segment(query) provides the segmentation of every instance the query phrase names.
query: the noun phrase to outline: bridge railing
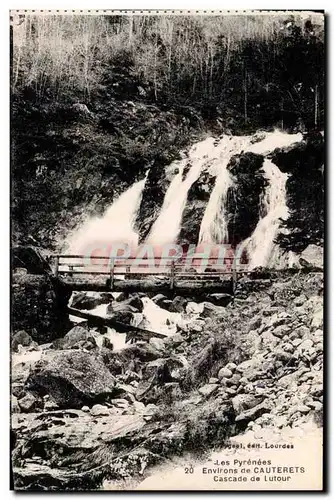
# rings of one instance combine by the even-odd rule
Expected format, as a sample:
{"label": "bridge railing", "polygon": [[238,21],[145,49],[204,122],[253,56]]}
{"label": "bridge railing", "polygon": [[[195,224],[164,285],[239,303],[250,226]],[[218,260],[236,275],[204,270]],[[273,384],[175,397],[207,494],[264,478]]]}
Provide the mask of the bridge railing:
{"label": "bridge railing", "polygon": [[158,276],[166,276],[170,278],[171,287],[172,289],[175,278],[182,279],[195,279],[201,277],[206,279],[230,276],[233,280],[235,286],[237,279],[238,258],[234,256],[221,258],[214,257],[202,258],[194,256],[176,259],[169,257],[142,258],[117,256],[117,257],[102,256],[86,257],[82,255],[68,255],[64,254],[54,256],[55,264],[55,276],[67,276],[73,278],[87,275],[92,276],[107,276],[113,284],[115,278],[121,279],[134,277],[143,279],[151,275]]}

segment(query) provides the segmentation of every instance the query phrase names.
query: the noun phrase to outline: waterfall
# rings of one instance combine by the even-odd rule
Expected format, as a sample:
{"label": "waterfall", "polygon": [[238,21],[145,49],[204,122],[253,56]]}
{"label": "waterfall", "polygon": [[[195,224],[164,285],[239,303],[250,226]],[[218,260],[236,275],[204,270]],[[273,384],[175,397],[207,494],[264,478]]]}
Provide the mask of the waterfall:
{"label": "waterfall", "polygon": [[241,152],[249,143],[249,137],[239,137],[225,136],[215,145],[215,149],[210,154],[215,157],[213,164],[210,169],[210,173],[216,176],[216,181],[208,202],[201,224],[199,238],[199,243],[228,243],[228,232],[226,212],[227,193],[229,187],[233,185],[232,179],[227,168],[230,158],[234,155]]}
{"label": "waterfall", "polygon": [[280,251],[278,246],[274,242],[279,230],[281,219],[286,219],[288,215],[288,211],[286,203],[286,195],[285,186],[288,175],[280,171],[278,167],[266,158],[262,167],[265,172],[265,176],[269,182],[264,194],[260,201],[261,205],[259,210],[262,215],[253,233],[242,245],[242,249],[245,249],[249,257],[249,268],[251,269],[260,266],[278,267],[280,256]]}
{"label": "waterfall", "polygon": [[67,243],[69,253],[80,254],[84,253],[87,248],[96,243],[101,247],[101,243],[107,248],[108,244],[117,242],[126,243],[135,246],[138,244],[138,235],[133,228],[135,219],[141,200],[146,178],[135,183],[128,189],[113,203],[102,217],[97,217],[91,218],[81,226],[81,228],[71,237]]}
{"label": "waterfall", "polygon": [[[162,208],[160,213],[153,225],[147,239],[147,243],[158,244],[174,243],[179,233],[182,219],[182,215],[185,207],[189,190],[193,184],[198,178],[201,172],[207,165],[210,151],[213,147],[214,138],[208,138],[192,147],[187,158],[180,162],[178,172],[172,181],[166,193]],[[184,180],[182,179],[184,170],[190,164],[190,168]]]}
{"label": "waterfall", "polygon": [[228,188],[232,185],[232,180],[227,168],[228,161],[224,161],[221,166],[221,171],[217,176],[215,185],[213,189],[206,208],[201,224],[199,238],[199,243],[228,243],[228,233],[227,220],[225,212]]}
{"label": "waterfall", "polygon": [[[281,219],[284,220],[288,217],[288,209],[286,203],[286,182],[289,174],[282,173],[278,167],[269,160],[265,158],[263,167],[268,183],[264,194],[260,200],[259,213],[260,217],[259,221],[252,235],[241,244],[240,255],[245,248],[249,258],[248,268],[252,269],[259,266],[280,267],[285,264],[280,247],[273,242],[278,235]],[[276,129],[273,133],[266,133],[262,140],[251,145],[247,151],[265,155],[271,152],[276,148],[281,148],[290,146],[301,141],[302,137],[302,133],[292,134],[287,134]],[[291,265],[295,260],[290,252],[287,256],[287,264]]]}

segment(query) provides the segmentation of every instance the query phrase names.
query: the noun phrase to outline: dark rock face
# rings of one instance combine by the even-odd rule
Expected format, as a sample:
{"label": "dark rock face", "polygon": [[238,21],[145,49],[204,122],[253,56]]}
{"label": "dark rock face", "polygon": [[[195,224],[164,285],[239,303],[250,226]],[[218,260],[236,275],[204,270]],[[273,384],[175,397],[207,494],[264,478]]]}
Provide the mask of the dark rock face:
{"label": "dark rock face", "polygon": [[287,203],[289,210],[289,218],[282,226],[288,230],[288,234],[281,233],[276,240],[283,249],[299,252],[303,251],[309,244],[323,245],[324,223],[324,179],[323,175],[324,157],[324,143],[322,135],[317,133],[306,136],[304,141],[293,147],[275,150],[272,154],[272,161],[283,171],[291,174],[286,183]]}
{"label": "dark rock face", "polygon": [[23,329],[37,342],[41,344],[49,342],[63,334],[65,330],[69,330],[70,324],[66,310],[67,305],[71,292],[63,285],[47,275],[21,274],[14,273],[12,285],[12,307],[11,311],[12,325],[12,330],[15,332]]}
{"label": "dark rock face", "polygon": [[186,206],[183,212],[181,227],[178,240],[181,244],[186,243],[190,243],[197,244],[200,230],[201,223],[210,195],[215,183],[215,177],[205,171],[204,171],[194,183],[189,190]]}
{"label": "dark rock face", "polygon": [[115,383],[115,380],[104,364],[100,357],[93,355],[89,353],[75,350],[67,350],[55,352],[51,351],[45,352],[43,357],[33,368],[26,383],[28,389],[42,396],[49,394],[56,402],[61,407],[67,407],[78,408],[85,404],[101,400],[109,394],[112,394]]}
{"label": "dark rock face", "polygon": [[229,188],[227,198],[228,228],[228,232],[230,236],[230,244],[236,245],[251,235],[255,228],[259,220],[259,207],[260,197],[264,190],[267,184],[262,168],[264,156],[248,152],[235,155],[231,158],[227,167],[234,178],[235,183],[233,187]]}
{"label": "dark rock face", "polygon": [[48,262],[46,261],[37,247],[30,245],[18,245],[13,248],[12,253],[12,264],[14,269],[18,267],[22,268],[26,268],[28,273],[35,274],[47,274],[52,272],[51,268]]}
{"label": "dark rock face", "polygon": [[169,182],[166,177],[165,167],[160,164],[155,164],[150,170],[146,181],[141,202],[136,221],[135,223],[139,233],[139,239],[141,243],[146,239],[154,222],[157,218],[160,212]]}

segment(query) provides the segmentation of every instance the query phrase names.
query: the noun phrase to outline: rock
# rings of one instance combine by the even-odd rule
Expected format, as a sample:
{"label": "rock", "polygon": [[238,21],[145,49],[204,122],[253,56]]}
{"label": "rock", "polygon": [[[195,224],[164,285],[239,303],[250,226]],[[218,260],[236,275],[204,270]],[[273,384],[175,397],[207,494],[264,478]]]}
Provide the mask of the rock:
{"label": "rock", "polygon": [[259,372],[262,372],[262,368],[263,360],[261,357],[257,356],[252,356],[254,357],[249,360],[245,361],[239,364],[236,369],[237,372],[242,374],[242,376],[247,378],[251,381],[255,378]]}
{"label": "rock", "polygon": [[263,401],[263,402],[237,415],[235,419],[236,422],[247,421],[255,420],[256,419],[262,415],[266,413],[270,413],[271,407],[271,406],[268,401]]}
{"label": "rock", "polygon": [[218,373],[218,379],[220,380],[224,378],[231,378],[233,374],[233,372],[229,369],[225,367],[224,367],[220,369]]}
{"label": "rock", "polygon": [[231,387],[230,388],[226,388],[225,391],[229,396],[234,396],[236,394],[237,390]]}
{"label": "rock", "polygon": [[127,299],[127,304],[135,308],[138,312],[142,312],[144,307],[143,302],[139,296],[138,294],[132,294],[128,300]]}
{"label": "rock", "polygon": [[219,383],[219,379],[214,377],[211,377],[209,380],[209,384],[215,384]]}
{"label": "rock", "polygon": [[157,405],[153,404],[147,404],[145,408],[145,414],[148,415],[152,415],[158,411],[159,409]]}
{"label": "rock", "polygon": [[306,303],[307,299],[307,297],[303,294],[299,295],[301,296],[296,297],[293,301],[293,305],[297,307],[302,306]]}
{"label": "rock", "polygon": [[209,396],[215,392],[216,392],[219,387],[219,385],[217,384],[212,384],[208,383],[210,384],[206,384],[198,389],[198,392],[204,396]]}
{"label": "rock", "polygon": [[168,359],[160,358],[146,364],[143,375],[143,379],[139,383],[136,392],[136,398],[138,401],[149,402],[155,401],[160,395],[160,389],[165,383],[173,381],[168,365],[167,360]]}
{"label": "rock", "polygon": [[30,412],[35,410],[39,407],[41,407],[41,400],[37,398],[32,394],[31,393],[27,393],[24,397],[19,400],[18,399],[18,404],[22,411],[23,412]]}
{"label": "rock", "polygon": [[216,293],[208,295],[208,301],[209,301],[216,305],[220,306],[225,307],[233,300],[233,296],[229,294],[225,293]]}
{"label": "rock", "polygon": [[111,404],[119,408],[127,408],[129,405],[129,401],[127,399],[123,398],[116,398],[111,400]]}
{"label": "rock", "polygon": [[145,411],[145,405],[141,402],[135,401],[133,404],[133,406],[137,412],[142,413],[146,412]]}
{"label": "rock", "polygon": [[290,332],[291,328],[289,326],[285,325],[280,325],[273,330],[272,334],[277,337],[280,338],[284,337],[286,335]]}
{"label": "rock", "polygon": [[198,321],[190,321],[192,322],[188,323],[188,331],[194,333],[200,333],[203,331],[203,327],[201,323]]}
{"label": "rock", "polygon": [[162,302],[168,298],[163,294],[160,293],[160,294],[155,295],[152,299],[153,302],[160,307],[162,307],[161,304],[164,303]]}
{"label": "rock", "polygon": [[322,411],[323,407],[323,404],[317,401],[312,401],[307,404],[307,406],[308,406],[312,409],[316,411]]}
{"label": "rock", "polygon": [[227,369],[232,371],[233,372],[234,372],[237,366],[235,363],[231,362],[229,363],[224,367]]}
{"label": "rock", "polygon": [[115,387],[115,392],[117,389],[117,391],[126,393],[130,393],[134,395],[136,392],[136,387],[132,386],[134,385],[124,384],[117,384]]}
{"label": "rock", "polygon": [[312,340],[310,339],[305,339],[307,340],[303,340],[299,345],[297,349],[297,352],[307,351],[312,348],[314,344]]}
{"label": "rock", "polygon": [[262,319],[261,316],[258,316],[250,320],[249,325],[249,331],[255,330],[259,328],[260,327],[262,323]]}
{"label": "rock", "polygon": [[226,316],[226,309],[223,307],[215,305],[209,302],[203,302],[203,310],[200,316],[203,318],[213,317],[213,318],[217,316],[222,317]]}
{"label": "rock", "polygon": [[[80,348],[87,345],[86,342],[92,344],[92,348],[97,347],[96,341],[90,332],[84,328],[80,326],[76,326],[70,330],[64,337],[59,344],[58,348],[66,349],[70,349],[76,347]],[[55,346],[56,344],[54,341],[53,345]]]}
{"label": "rock", "polygon": [[180,296],[176,296],[170,305],[169,311],[172,312],[177,312],[181,313],[184,312],[186,304],[186,302],[187,302],[185,298]]}
{"label": "rock", "polygon": [[52,397],[48,396],[50,395],[46,395],[43,397],[44,407],[44,411],[51,411],[59,409],[59,407]]}
{"label": "rock", "polygon": [[26,347],[30,345],[33,341],[33,340],[29,334],[24,330],[19,331],[13,335],[11,344],[12,346],[13,351],[16,352],[18,351],[18,346],[21,345]]}
{"label": "rock", "polygon": [[110,410],[105,406],[100,404],[95,404],[91,409],[90,411],[91,415],[96,416],[103,416],[108,415],[110,414]]}
{"label": "rock", "polygon": [[152,337],[151,339],[150,337],[149,344],[153,346],[152,347],[158,351],[163,351],[165,348],[165,344],[163,339],[157,338]]}
{"label": "rock", "polygon": [[294,334],[300,338],[306,337],[310,335],[310,329],[305,326],[302,325],[293,330]]}
{"label": "rock", "polygon": [[102,358],[87,352],[82,352],[75,350],[65,350],[63,351],[48,351],[44,353],[41,359],[33,368],[27,381],[27,387],[39,394],[50,394],[60,407],[65,407],[80,408],[83,404],[91,402],[97,399],[112,393],[115,385],[115,380],[102,361]]}
{"label": "rock", "polygon": [[290,408],[289,412],[291,415],[298,412],[303,414],[307,414],[310,410],[310,407],[302,404],[298,404],[300,405],[292,406],[294,407]]}
{"label": "rock", "polygon": [[85,412],[89,412],[90,411],[89,407],[85,405],[85,407],[84,405],[81,409],[81,411]]}
{"label": "rock", "polygon": [[315,245],[311,244],[306,247],[306,248],[300,255],[299,263],[304,267],[313,268],[311,267],[322,268],[323,266],[323,262],[324,258],[323,253],[323,248]]}
{"label": "rock", "polygon": [[263,397],[255,397],[254,395],[246,394],[239,394],[232,399],[232,404],[236,415],[238,415],[256,406],[263,401]]}
{"label": "rock", "polygon": [[18,403],[18,401],[15,395],[11,395],[11,413],[20,413],[20,407]]}
{"label": "rock", "polygon": [[[99,305],[106,303],[105,298],[106,297],[103,298],[98,295],[96,296],[92,296],[88,295],[84,292],[75,292],[72,299],[71,306],[72,307],[81,310],[90,310],[94,309]],[[109,301],[108,299],[107,304]]]}
{"label": "rock", "polygon": [[186,306],[186,313],[189,314],[198,314],[202,313],[204,307],[202,303],[190,302],[188,302]]}
{"label": "rock", "polygon": [[322,309],[317,309],[314,314],[311,323],[311,329],[313,330],[322,329],[323,327],[323,309],[321,308]]}
{"label": "rock", "polygon": [[225,379],[226,383],[227,386],[231,386],[235,385],[238,386],[240,382],[241,378],[242,379],[241,375],[235,373],[231,378],[227,378]]}
{"label": "rock", "polygon": [[280,429],[286,427],[287,427],[288,423],[286,416],[278,416],[273,419],[273,427],[276,428]]}
{"label": "rock", "polygon": [[[12,276],[11,314],[12,318],[12,328],[14,332],[24,330],[39,344],[49,342],[58,337],[70,328],[70,324],[67,311],[67,305],[71,294],[70,290],[60,283],[56,286],[54,281],[51,276],[43,274],[27,274],[23,276]],[[50,266],[48,268],[50,272]]]}
{"label": "rock", "polygon": [[284,344],[283,349],[288,352],[291,353],[293,353],[295,349],[293,345],[294,344],[289,343],[285,343],[287,344]]}
{"label": "rock", "polygon": [[269,325],[277,329],[277,327],[281,325],[285,325],[286,327],[286,323],[291,320],[291,316],[290,314],[283,311],[277,314],[275,314],[271,317]]}
{"label": "rock", "polygon": [[131,308],[131,310],[119,310],[115,311],[113,308],[108,306],[107,310],[107,314],[114,319],[119,322],[127,325],[131,325],[133,323],[134,319],[135,318],[134,313],[136,310],[130,306],[127,306],[127,308]]}

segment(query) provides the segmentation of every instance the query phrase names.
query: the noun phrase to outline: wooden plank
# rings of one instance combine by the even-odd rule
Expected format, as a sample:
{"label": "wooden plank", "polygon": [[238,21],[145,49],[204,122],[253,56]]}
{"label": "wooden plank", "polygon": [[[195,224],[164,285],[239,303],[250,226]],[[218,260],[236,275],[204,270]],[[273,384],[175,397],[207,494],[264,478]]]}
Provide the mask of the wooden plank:
{"label": "wooden plank", "polygon": [[120,333],[134,332],[134,334],[142,334],[146,336],[146,338],[150,338],[154,337],[159,338],[166,338],[167,335],[138,327],[133,326],[125,324],[110,317],[103,317],[90,313],[70,307],[67,307],[69,314],[83,319],[87,319],[92,324],[99,326],[108,326],[116,329]]}
{"label": "wooden plank", "polygon": [[[222,292],[231,293],[232,289],[232,279],[221,280],[179,280],[176,278],[174,282],[173,289],[178,293],[190,293],[196,291],[199,293],[218,293]],[[113,291],[123,291],[134,292],[139,291],[146,292],[153,291],[170,292],[170,277],[166,277],[158,280],[148,279],[135,279],[115,280],[114,282]],[[93,282],[91,281],[75,281],[68,278],[63,278],[63,282],[70,288],[77,291],[110,291],[109,286],[106,281]]]}

